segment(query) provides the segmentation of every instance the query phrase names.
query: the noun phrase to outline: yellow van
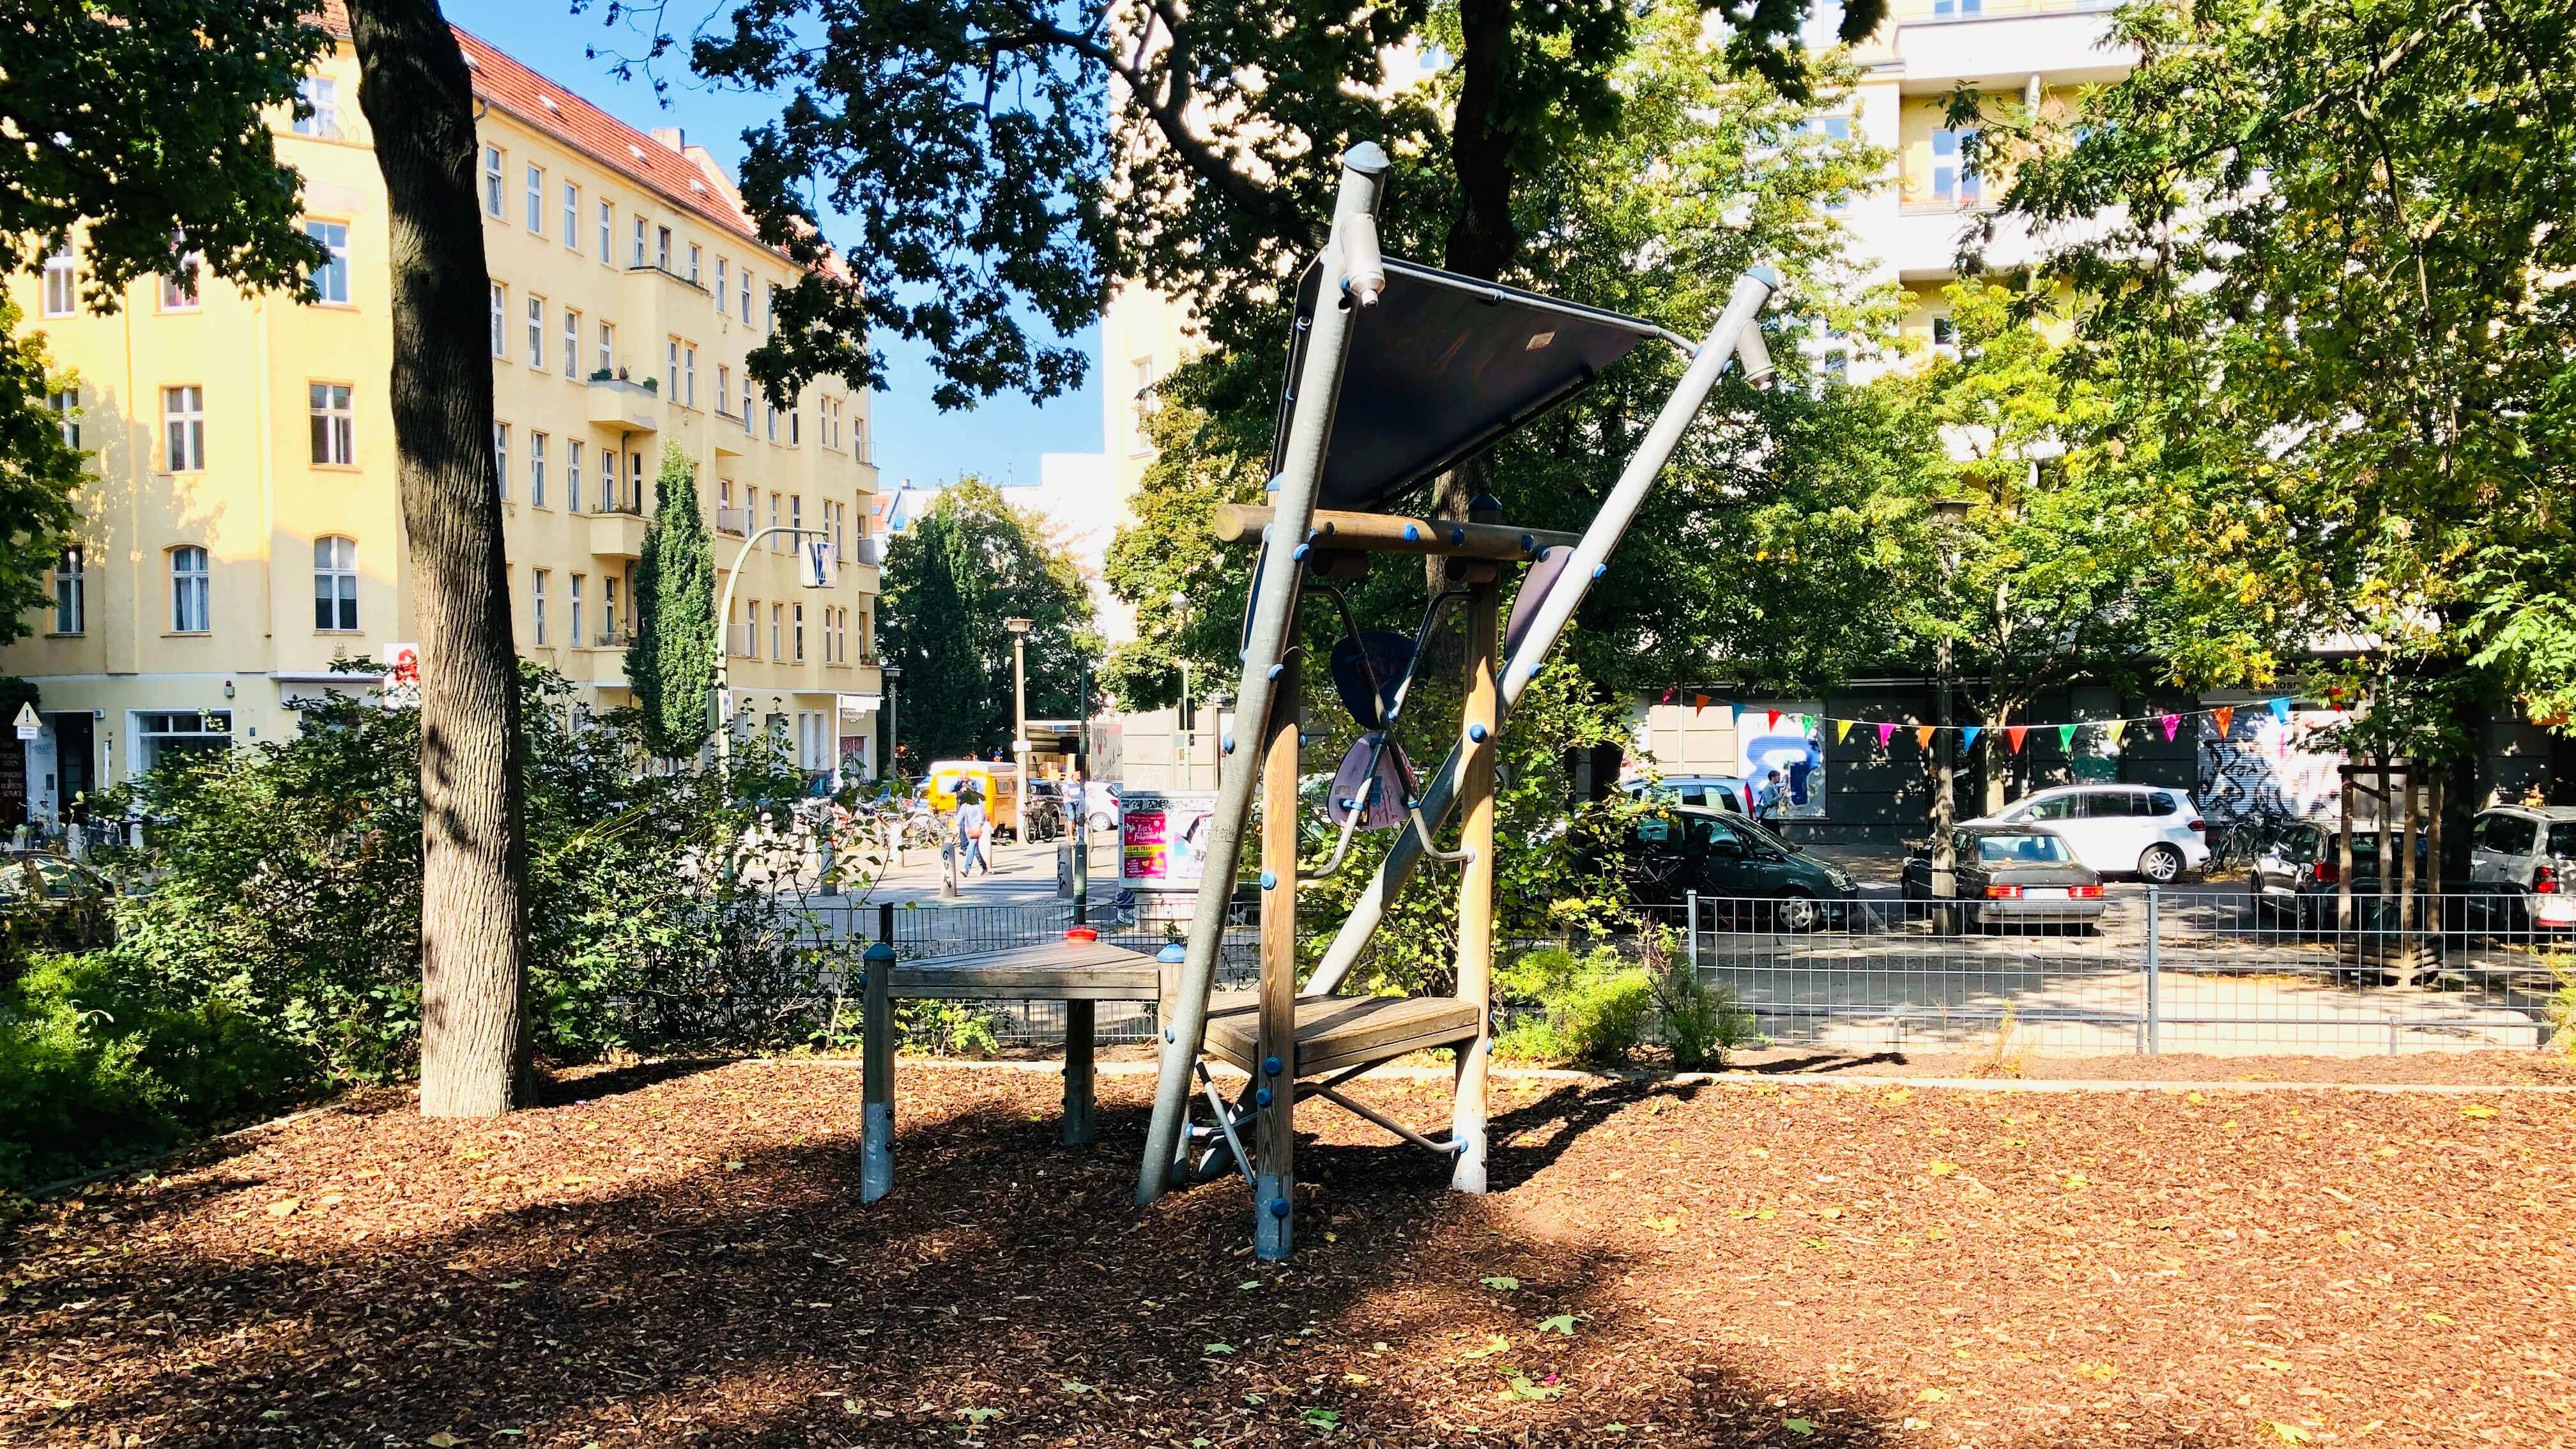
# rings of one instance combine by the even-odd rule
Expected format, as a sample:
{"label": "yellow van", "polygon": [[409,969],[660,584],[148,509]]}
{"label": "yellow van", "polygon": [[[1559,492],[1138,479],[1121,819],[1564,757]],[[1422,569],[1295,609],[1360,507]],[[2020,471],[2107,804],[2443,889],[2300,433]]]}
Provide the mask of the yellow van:
{"label": "yellow van", "polygon": [[1022,793],[1019,767],[1013,763],[970,760],[935,761],[929,770],[927,798],[932,810],[946,816],[957,810],[961,791],[970,789],[982,798],[990,828],[996,837],[1006,834],[1015,840],[1022,837],[1020,805]]}

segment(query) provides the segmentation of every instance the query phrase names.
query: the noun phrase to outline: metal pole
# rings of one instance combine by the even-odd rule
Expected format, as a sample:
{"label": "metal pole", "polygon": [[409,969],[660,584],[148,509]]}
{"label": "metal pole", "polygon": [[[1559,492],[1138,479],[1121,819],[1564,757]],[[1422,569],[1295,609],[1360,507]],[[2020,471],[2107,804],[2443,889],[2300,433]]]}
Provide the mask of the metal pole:
{"label": "metal pole", "polygon": [[729,650],[727,636],[731,623],[730,607],[746,558],[761,541],[774,534],[825,537],[824,530],[774,526],[754,532],[742,545],[727,576],[719,607],[717,637],[714,643],[714,697],[709,704],[716,723],[717,759],[720,771],[729,765],[732,717],[722,706],[729,689]]}
{"label": "metal pole", "polygon": [[[1283,467],[1273,482],[1277,511],[1255,563],[1262,586],[1252,604],[1243,653],[1244,667],[1236,697],[1238,720],[1259,729],[1272,717],[1273,667],[1282,664],[1302,583],[1303,564],[1294,557],[1309,528],[1349,349],[1351,312],[1342,304],[1371,305],[1384,281],[1377,254],[1374,214],[1381,178],[1392,164],[1378,146],[1364,142],[1346,152],[1332,231],[1317,261],[1322,284],[1296,389]],[[1135,1194],[1140,1204],[1151,1203],[1168,1188],[1193,1072],[1203,1041],[1207,1006],[1255,784],[1255,750],[1236,755],[1221,740],[1219,802],[1212,817],[1184,963],[1161,1050],[1156,1100]]]}
{"label": "metal pole", "polygon": [[[863,954],[863,987],[862,1072],[863,1106],[862,1202],[872,1202],[886,1195],[893,1187],[894,1091],[894,1032],[891,979],[896,954],[888,934],[868,946]],[[891,911],[881,911],[881,922]]]}
{"label": "metal pole", "polygon": [[1072,920],[1077,925],[1087,923],[1087,893],[1088,857],[1091,845],[1088,821],[1091,784],[1088,768],[1088,738],[1090,723],[1090,667],[1086,657],[1080,662],[1078,679],[1077,726],[1074,760],[1075,785],[1079,795],[1075,817],[1070,823],[1075,844],[1072,866],[1073,903]]}
{"label": "metal pole", "polygon": [[[1766,268],[1738,277],[1728,306],[1712,328],[1575,549],[1575,553],[1502,669],[1499,717],[1504,720],[1557,641],[1655,481],[1731,360],[1750,342],[1749,356],[1761,356],[1754,319],[1778,283]],[[1363,953],[1386,910],[1420,858],[1422,842],[1417,831],[1401,829],[1370,882],[1364,887],[1302,995],[1331,995]],[[1458,795],[1466,753],[1455,746],[1428,782],[1420,806],[1423,819],[1435,826],[1444,822]],[[1757,386],[1768,382],[1767,360],[1747,372]]]}
{"label": "metal pole", "polygon": [[1700,967],[1699,950],[1696,927],[1698,893],[1695,889],[1686,892],[1685,915],[1686,957],[1694,979],[1698,978]]}
{"label": "metal pole", "polygon": [[2150,884],[2147,890],[2147,910],[2145,964],[2145,1041],[2147,1054],[2160,1056],[2160,940],[2161,906],[2160,887]]}
{"label": "metal pole", "polygon": [[1937,756],[1936,785],[1932,824],[1933,830],[1930,891],[1935,900],[1955,897],[1956,856],[1952,838],[1955,815],[1955,733],[1952,727],[1953,664],[1952,643],[1946,632],[1937,642],[1938,683],[1936,717],[1939,748]]}

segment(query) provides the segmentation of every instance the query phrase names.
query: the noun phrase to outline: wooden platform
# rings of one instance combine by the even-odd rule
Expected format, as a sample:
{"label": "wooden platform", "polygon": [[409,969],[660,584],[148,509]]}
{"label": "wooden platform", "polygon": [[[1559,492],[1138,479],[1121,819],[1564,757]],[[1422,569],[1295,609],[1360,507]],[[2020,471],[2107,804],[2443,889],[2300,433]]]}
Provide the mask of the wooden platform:
{"label": "wooden platform", "polygon": [[949,999],[1158,1001],[1163,965],[1150,956],[1104,942],[1057,941],[994,951],[929,958],[898,964],[891,973],[891,992],[896,998]]}
{"label": "wooden platform", "polygon": [[[1453,998],[1329,997],[1298,1000],[1294,1034],[1297,1049],[1292,1076],[1306,1078],[1393,1059],[1415,1051],[1472,1040],[1478,1033],[1479,1009]],[[1252,1072],[1259,1024],[1250,993],[1228,993],[1212,1001],[1206,1036],[1208,1052]]]}

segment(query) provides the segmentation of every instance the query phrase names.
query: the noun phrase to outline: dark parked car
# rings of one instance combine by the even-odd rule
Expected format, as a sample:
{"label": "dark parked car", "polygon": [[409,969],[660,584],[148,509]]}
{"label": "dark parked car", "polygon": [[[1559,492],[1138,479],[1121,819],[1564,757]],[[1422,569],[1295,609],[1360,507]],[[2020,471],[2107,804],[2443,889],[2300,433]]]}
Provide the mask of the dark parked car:
{"label": "dark parked car", "polygon": [[1635,899],[1654,904],[1679,904],[1694,892],[1713,901],[1721,920],[1759,916],[1788,931],[1814,930],[1854,892],[1853,879],[1838,867],[1806,855],[1796,846],[1744,816],[1703,808],[1667,807],[1642,817],[1630,829],[1626,869]]}
{"label": "dark parked car", "polygon": [[2100,875],[2080,862],[2068,841],[2053,830],[2031,825],[1979,825],[1962,826],[1953,832],[1954,868],[1951,894],[1936,897],[1929,842],[1919,846],[1904,864],[1900,893],[1908,901],[1954,900],[1958,905],[1931,907],[1942,924],[1976,929],[2006,923],[2092,926],[2106,908]]}
{"label": "dark parked car", "polygon": [[0,854],[0,931],[7,931],[19,945],[70,949],[103,945],[113,940],[115,886],[105,875],[69,857],[45,852]]}
{"label": "dark parked car", "polygon": [[[2250,871],[2253,899],[2258,919],[2304,932],[2331,927],[2342,890],[2338,832],[2333,823],[2298,822],[2284,830],[2278,842],[2256,859]],[[2357,827],[2352,831],[2353,879],[2357,925],[2374,926],[2380,891],[2380,834],[2376,828]],[[2426,879],[2430,864],[2428,841],[2420,834],[2416,840],[2418,878]],[[2467,906],[2466,885],[2454,885],[2448,893],[2460,897],[2460,907]]]}
{"label": "dark parked car", "polygon": [[1023,806],[1025,838],[1032,843],[1055,840],[1069,833],[1063,784],[1053,780],[1037,780],[1029,783]]}

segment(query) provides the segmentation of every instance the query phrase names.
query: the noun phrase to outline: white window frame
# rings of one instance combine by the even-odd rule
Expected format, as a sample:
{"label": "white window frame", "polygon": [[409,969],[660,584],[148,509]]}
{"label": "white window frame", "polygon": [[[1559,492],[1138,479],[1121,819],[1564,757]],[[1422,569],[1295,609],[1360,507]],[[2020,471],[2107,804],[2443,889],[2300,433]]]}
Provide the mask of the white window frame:
{"label": "white window frame", "polygon": [[164,552],[170,592],[170,632],[176,634],[211,634],[211,577],[208,551],[201,545],[182,544],[172,546]]}
{"label": "white window frame", "polygon": [[548,647],[550,640],[548,621],[548,587],[550,571],[542,568],[531,569],[532,642],[535,647]]}
{"label": "white window frame", "polygon": [[532,369],[543,370],[545,366],[546,301],[542,296],[531,295],[526,299],[527,363]]}
{"label": "white window frame", "polygon": [[493,437],[497,496],[506,501],[510,496],[507,490],[509,441],[511,424],[497,420],[493,426]]}
{"label": "white window frame", "polygon": [[614,343],[615,327],[613,323],[603,320],[597,325],[598,343],[598,357],[597,370],[614,375]]}
{"label": "white window frame", "polygon": [[533,508],[546,508],[547,459],[549,434],[542,431],[531,430],[529,438],[530,482],[530,503]]}
{"label": "white window frame", "polygon": [[569,575],[569,647],[578,648],[583,647],[583,632],[585,607],[584,588],[586,576],[575,571]]}
{"label": "white window frame", "polygon": [[562,312],[562,337],[563,375],[568,379],[577,379],[579,372],[578,360],[582,315],[578,309],[566,308]]}
{"label": "white window frame", "polygon": [[530,164],[525,166],[526,229],[533,234],[543,237],[546,206],[545,170],[539,166]]}
{"label": "white window frame", "polygon": [[568,438],[566,442],[566,495],[568,512],[579,513],[583,511],[582,495],[583,481],[584,442],[578,438]]}
{"label": "white window frame", "polygon": [[715,259],[715,280],[712,292],[716,314],[720,317],[725,316],[725,304],[728,288],[729,261],[724,255],[718,255]]}
{"label": "white window frame", "polygon": [[561,183],[560,192],[562,200],[562,243],[567,250],[578,252],[580,248],[580,232],[581,190],[575,182],[567,181]]}
{"label": "white window frame", "polygon": [[312,114],[294,117],[289,125],[292,134],[309,137],[336,139],[341,135],[336,94],[336,80],[327,77],[308,75],[298,81],[297,97]]}
{"label": "white window frame", "polygon": [[303,224],[304,234],[324,248],[330,259],[307,277],[310,299],[319,306],[351,306],[348,223],[321,218],[307,218]]}
{"label": "white window frame", "polygon": [[484,201],[487,215],[495,220],[506,216],[506,157],[502,148],[487,144],[483,149],[485,193]]}
{"label": "white window frame", "polygon": [[66,544],[59,552],[52,578],[54,623],[52,633],[67,636],[86,634],[86,557],[84,544]]}
{"label": "white window frame", "polygon": [[314,564],[315,629],[325,633],[359,633],[357,541],[342,535],[323,535],[315,539]]}
{"label": "white window frame", "polygon": [[45,258],[42,309],[45,317],[66,317],[74,315],[78,309],[76,255],[67,244]]}
{"label": "white window frame", "polygon": [[491,352],[493,357],[506,360],[508,355],[507,336],[507,285],[493,280],[489,285],[489,319]]}
{"label": "white window frame", "polygon": [[163,411],[164,471],[174,473],[205,471],[205,417],[202,385],[184,384],[162,388]]}
{"label": "white window frame", "polygon": [[613,265],[614,237],[614,201],[603,197],[596,204],[598,261],[604,265]]}
{"label": "white window frame", "polygon": [[317,381],[308,383],[308,407],[311,421],[312,465],[324,467],[354,467],[354,388],[351,384]]}

